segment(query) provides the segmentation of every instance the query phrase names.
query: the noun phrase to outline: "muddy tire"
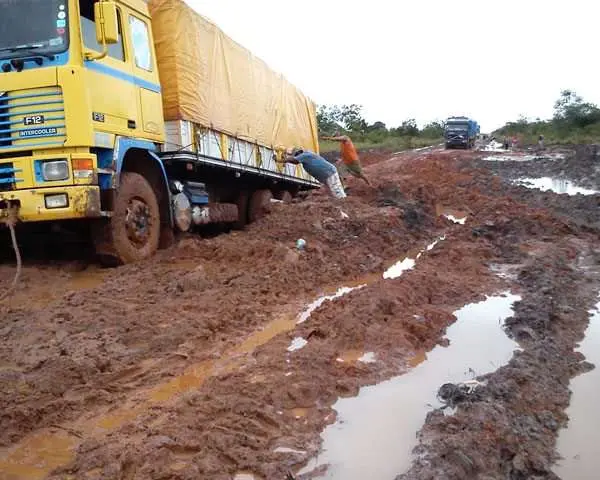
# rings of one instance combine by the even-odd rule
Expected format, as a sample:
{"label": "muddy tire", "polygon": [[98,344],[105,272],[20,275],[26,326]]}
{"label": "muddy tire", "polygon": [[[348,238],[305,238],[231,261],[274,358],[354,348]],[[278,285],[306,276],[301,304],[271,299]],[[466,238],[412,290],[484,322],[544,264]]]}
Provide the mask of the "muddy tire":
{"label": "muddy tire", "polygon": [[276,199],[283,201],[285,203],[291,203],[293,198],[292,194],[289,191],[285,190],[284,191],[278,192],[276,196]]}
{"label": "muddy tire", "polygon": [[236,230],[241,230],[247,225],[248,221],[248,216],[249,200],[250,196],[249,192],[245,191],[241,191],[238,195],[236,203],[238,208],[238,220],[232,224],[232,228]]}
{"label": "muddy tire", "polygon": [[263,190],[258,190],[253,193],[250,199],[248,213],[248,217],[249,223],[252,223],[263,217],[270,212],[271,208],[271,200],[274,196],[270,190],[265,189]]}
{"label": "muddy tire", "polygon": [[116,263],[135,263],[151,256],[158,250],[161,234],[161,227],[159,206],[156,196],[149,183],[142,175],[132,172],[122,172],[121,178],[112,219],[102,226],[102,232],[96,232],[94,238],[97,252],[103,264],[111,266]]}

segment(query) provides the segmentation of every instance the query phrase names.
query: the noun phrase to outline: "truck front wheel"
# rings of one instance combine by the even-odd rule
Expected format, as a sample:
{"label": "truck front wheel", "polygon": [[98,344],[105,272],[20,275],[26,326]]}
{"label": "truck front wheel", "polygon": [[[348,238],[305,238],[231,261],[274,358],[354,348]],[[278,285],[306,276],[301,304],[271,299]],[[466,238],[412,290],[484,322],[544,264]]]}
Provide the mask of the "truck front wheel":
{"label": "truck front wheel", "polygon": [[122,172],[112,218],[105,227],[112,253],[120,263],[133,263],[149,257],[155,253],[159,246],[161,226],[159,205],[155,193],[147,180],[140,174],[133,172]]}

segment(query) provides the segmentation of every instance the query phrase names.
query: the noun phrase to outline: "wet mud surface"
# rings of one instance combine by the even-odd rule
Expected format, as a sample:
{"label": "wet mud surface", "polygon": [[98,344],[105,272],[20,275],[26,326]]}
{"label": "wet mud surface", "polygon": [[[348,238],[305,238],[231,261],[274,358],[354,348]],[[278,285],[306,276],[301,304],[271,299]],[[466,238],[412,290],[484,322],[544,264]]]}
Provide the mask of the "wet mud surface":
{"label": "wet mud surface", "polygon": [[[323,447],[322,430],[337,422],[336,401],[356,396],[361,388],[412,372],[433,350],[447,347],[446,331],[456,320],[457,309],[507,290],[521,297],[504,330],[520,347],[507,364],[476,378],[484,384],[452,400],[453,415],[431,406],[414,433],[415,452],[398,478],[414,479],[455,478],[553,478],[557,434],[567,423],[570,379],[591,367],[575,349],[583,337],[600,285],[598,278],[598,195],[572,196],[538,191],[511,184],[516,178],[557,175],[556,162],[582,187],[600,189],[593,160],[581,153],[550,161],[512,162],[481,161],[481,152],[428,150],[389,155],[373,155],[364,161],[374,189],[350,179],[350,197],[339,204],[320,191],[289,205],[275,204],[272,214],[243,231],[206,238],[189,236],[145,263],[107,270],[97,267],[83,246],[43,263],[28,256],[16,294],[0,304],[0,479],[230,479],[235,478],[284,479],[289,471],[298,479],[327,475],[326,465],[312,472],[304,469]],[[384,272],[402,259],[414,259],[414,265],[395,278],[384,278]],[[10,283],[15,270],[9,255],[0,266],[0,288]],[[323,302],[308,314],[307,305],[338,291],[338,297]],[[306,240],[305,250],[294,248],[298,238]]]}

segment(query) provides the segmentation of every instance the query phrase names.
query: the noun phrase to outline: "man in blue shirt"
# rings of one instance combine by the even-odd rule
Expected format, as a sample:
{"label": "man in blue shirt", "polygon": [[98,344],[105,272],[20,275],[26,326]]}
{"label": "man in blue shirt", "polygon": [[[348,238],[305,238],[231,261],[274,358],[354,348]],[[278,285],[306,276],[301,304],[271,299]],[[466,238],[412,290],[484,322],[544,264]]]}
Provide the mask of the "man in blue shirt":
{"label": "man in blue shirt", "polygon": [[287,150],[283,163],[301,164],[307,173],[309,174],[322,184],[327,186],[334,197],[340,199],[346,197],[344,189],[337,170],[335,166],[322,157],[313,152],[296,148]]}

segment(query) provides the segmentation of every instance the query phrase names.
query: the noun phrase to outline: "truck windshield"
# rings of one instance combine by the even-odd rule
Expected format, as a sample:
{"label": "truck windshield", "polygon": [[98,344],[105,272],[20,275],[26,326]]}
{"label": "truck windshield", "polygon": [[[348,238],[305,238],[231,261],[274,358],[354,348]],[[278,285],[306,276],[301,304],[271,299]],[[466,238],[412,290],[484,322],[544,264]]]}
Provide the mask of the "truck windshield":
{"label": "truck windshield", "polygon": [[452,131],[467,131],[468,129],[468,124],[450,123],[446,125],[446,129]]}
{"label": "truck windshield", "polygon": [[68,0],[0,0],[0,58],[10,58],[46,54],[56,54],[66,51],[68,44]]}

